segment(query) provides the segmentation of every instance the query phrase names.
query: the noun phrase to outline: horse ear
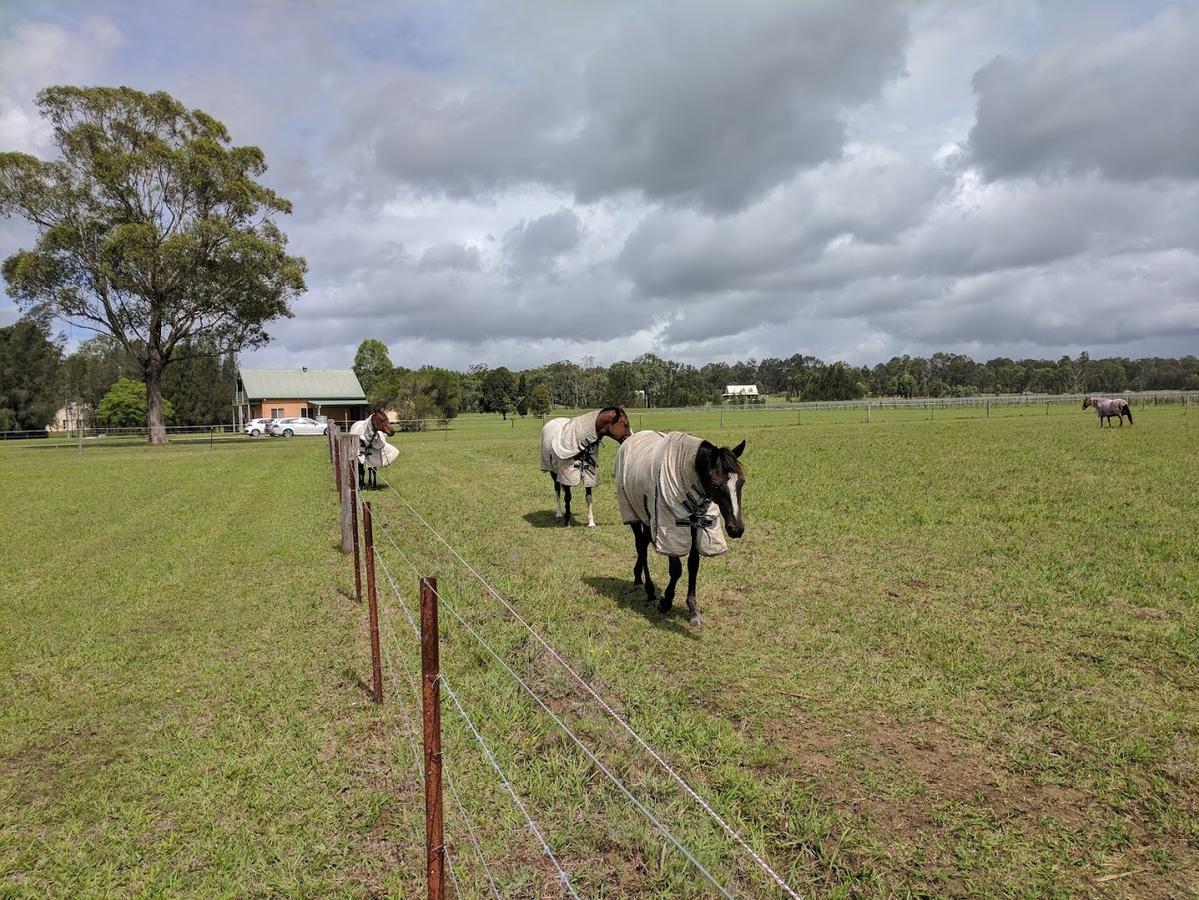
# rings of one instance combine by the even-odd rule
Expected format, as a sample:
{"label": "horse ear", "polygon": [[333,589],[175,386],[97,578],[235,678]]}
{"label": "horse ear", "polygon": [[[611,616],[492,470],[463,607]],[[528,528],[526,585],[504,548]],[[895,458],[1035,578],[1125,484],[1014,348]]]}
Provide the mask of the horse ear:
{"label": "horse ear", "polygon": [[736,447],[732,449],[732,452],[735,457],[740,458],[745,449],[746,443],[743,439]]}

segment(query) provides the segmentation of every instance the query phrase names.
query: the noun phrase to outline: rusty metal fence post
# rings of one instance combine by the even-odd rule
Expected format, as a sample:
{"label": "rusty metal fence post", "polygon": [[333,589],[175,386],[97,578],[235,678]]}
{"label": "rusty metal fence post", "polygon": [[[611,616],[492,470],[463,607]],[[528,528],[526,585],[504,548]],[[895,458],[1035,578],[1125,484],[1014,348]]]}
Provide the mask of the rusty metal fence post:
{"label": "rusty metal fence post", "polygon": [[421,621],[421,650],[426,822],[426,855],[428,894],[430,900],[441,900],[444,896],[444,859],[445,849],[443,827],[441,722],[440,714],[438,612],[437,605],[437,582],[434,575],[420,579]]}
{"label": "rusty metal fence post", "polygon": [[373,520],[370,502],[363,502],[363,526],[369,622],[372,663],[372,677],[373,699],[376,704],[381,704],[383,699],[381,656],[379,638],[373,533]]}

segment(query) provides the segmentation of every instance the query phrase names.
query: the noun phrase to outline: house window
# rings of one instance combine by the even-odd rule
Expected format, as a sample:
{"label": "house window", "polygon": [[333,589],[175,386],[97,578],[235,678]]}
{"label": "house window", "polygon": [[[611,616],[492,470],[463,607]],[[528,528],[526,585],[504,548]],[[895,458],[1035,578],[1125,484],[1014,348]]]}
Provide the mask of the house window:
{"label": "house window", "polygon": [[271,413],[271,418],[284,418],[284,409],[280,408],[272,408]]}
{"label": "house window", "polygon": [[306,407],[301,407],[300,412],[300,417],[308,418],[309,412],[308,407],[304,406]]}

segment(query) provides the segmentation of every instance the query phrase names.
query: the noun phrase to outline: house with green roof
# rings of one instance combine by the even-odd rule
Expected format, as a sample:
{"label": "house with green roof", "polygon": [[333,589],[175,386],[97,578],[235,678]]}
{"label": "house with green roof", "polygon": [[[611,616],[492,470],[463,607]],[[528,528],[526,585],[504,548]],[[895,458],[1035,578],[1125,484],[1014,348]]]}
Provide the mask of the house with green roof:
{"label": "house with green roof", "polygon": [[240,424],[255,418],[309,417],[351,424],[368,416],[369,408],[365,394],[353,369],[316,369],[305,367],[297,369],[262,369],[241,367],[238,371],[238,379],[234,405]]}

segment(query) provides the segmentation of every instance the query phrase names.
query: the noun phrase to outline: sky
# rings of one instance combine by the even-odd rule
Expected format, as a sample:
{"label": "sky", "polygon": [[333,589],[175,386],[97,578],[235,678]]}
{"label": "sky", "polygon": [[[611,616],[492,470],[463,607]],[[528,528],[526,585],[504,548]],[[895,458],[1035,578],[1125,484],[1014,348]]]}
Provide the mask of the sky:
{"label": "sky", "polygon": [[[532,365],[591,356],[602,365],[648,352],[696,364],[802,353],[861,365],[944,349],[977,358],[1199,354],[1199,4],[1005,0],[890,3],[880,0],[513,2],[340,2],[316,0],[0,0],[0,148],[53,158],[55,148],[32,100],[48,84],[122,85],[167,92],[225,122],[236,144],[255,144],[267,154],[266,182],[295,204],[280,224],[311,268],[293,318],[271,324],[269,346],[243,354],[242,363],[261,366],[346,366],[365,337],[384,341],[397,365]],[[0,220],[0,258],[33,241],[22,222]],[[20,313],[6,296],[0,300],[0,326]]]}

